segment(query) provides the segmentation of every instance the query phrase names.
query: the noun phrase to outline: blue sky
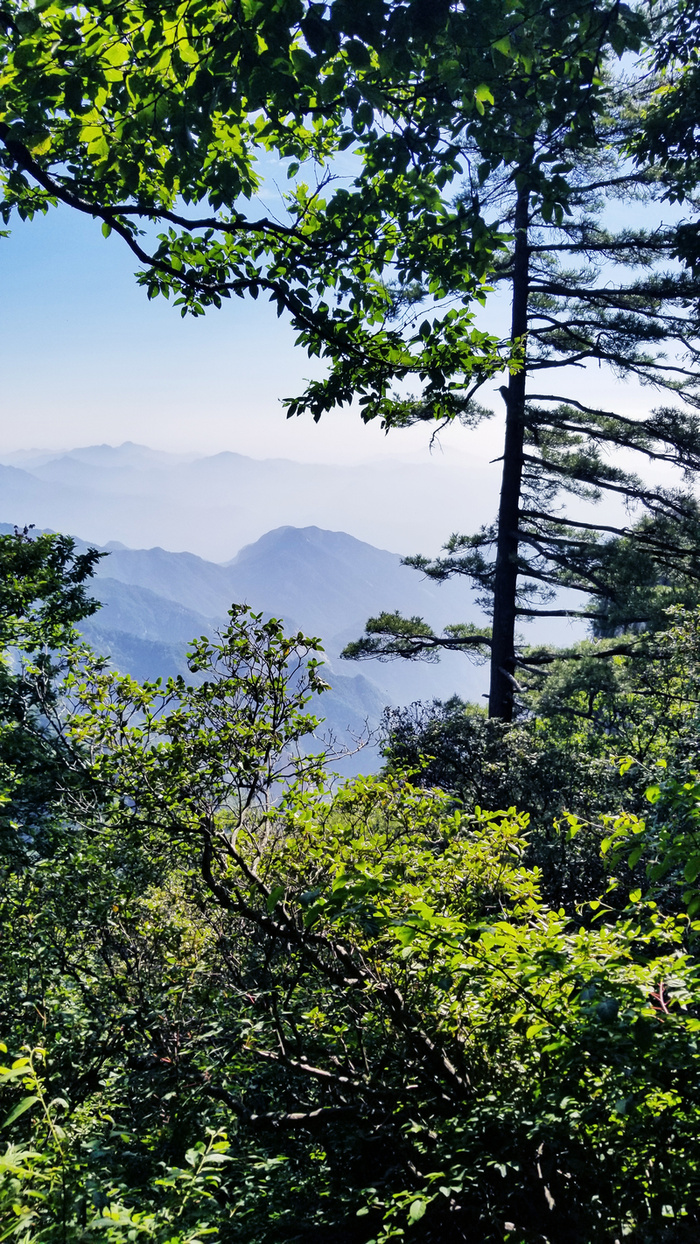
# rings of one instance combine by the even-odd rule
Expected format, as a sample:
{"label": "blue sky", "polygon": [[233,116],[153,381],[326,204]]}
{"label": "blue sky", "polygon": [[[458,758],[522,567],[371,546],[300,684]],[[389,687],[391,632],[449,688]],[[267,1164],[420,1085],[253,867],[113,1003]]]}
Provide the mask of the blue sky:
{"label": "blue sky", "polygon": [[[336,412],[317,425],[307,418],[286,421],[280,401],[301,391],[305,377],[319,374],[319,364],[294,345],[292,331],[268,303],[237,300],[198,319],[184,319],[163,298],[149,302],[134,280],[134,261],[119,237],[103,238],[98,223],[61,208],[31,223],[13,222],[10,238],[0,239],[0,363],[2,378],[0,454],[23,448],[65,448],[84,444],[133,440],[168,450],[210,453],[228,449],[258,457],[281,456],[308,461],[348,462],[387,456],[427,458],[429,435],[424,428],[385,436],[378,426],[364,427],[355,411]],[[457,429],[446,437],[443,452],[450,458],[472,448],[465,435]]]}
{"label": "blue sky", "polygon": [[[304,461],[347,463],[390,457],[427,461],[431,457],[429,428],[419,427],[385,436],[378,425],[363,426],[355,410],[335,411],[315,426],[309,417],[287,421],[280,402],[302,390],[306,377],[320,374],[320,364],[294,345],[293,332],[268,303],[236,300],[198,319],[186,318],[162,298],[149,302],[134,280],[134,260],[119,237],[104,239],[98,223],[62,207],[28,224],[13,220],[11,236],[0,240],[0,343],[1,393],[0,454],[28,448],[64,449],[86,444],[136,441],[164,450],[209,453],[230,450],[260,458],[281,456]],[[500,453],[503,408],[494,383],[485,388],[479,398],[499,416],[473,433],[454,427],[442,436],[439,452],[449,464],[488,461]],[[574,391],[585,391],[587,401],[616,406],[621,413],[641,414],[660,400],[652,391],[616,383],[608,371],[592,368],[576,374]]]}

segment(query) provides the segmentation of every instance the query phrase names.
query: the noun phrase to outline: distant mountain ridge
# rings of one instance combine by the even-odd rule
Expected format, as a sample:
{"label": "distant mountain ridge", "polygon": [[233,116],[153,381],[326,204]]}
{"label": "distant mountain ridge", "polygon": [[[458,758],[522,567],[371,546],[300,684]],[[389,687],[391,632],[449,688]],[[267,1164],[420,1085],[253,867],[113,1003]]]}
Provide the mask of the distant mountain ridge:
{"label": "distant mountain ridge", "polygon": [[[359,637],[369,616],[386,609],[427,616],[437,628],[455,620],[472,621],[477,615],[472,590],[462,583],[434,584],[403,565],[396,554],[377,549],[342,532],[329,532],[316,527],[299,529],[286,526],[269,532],[226,564],[212,563],[191,554],[175,554],[159,548],[144,550],[112,548],[98,566],[96,591],[109,607],[93,623],[112,627],[117,608],[124,617],[130,607],[146,628],[158,617],[155,598],[160,598],[164,632],[173,639],[188,622],[199,623],[197,634],[222,623],[232,602],[248,604],[256,610],[282,617],[286,625],[321,638],[334,672],[344,677],[360,674],[372,680],[385,702],[401,702],[459,693],[478,698],[484,689],[483,671],[459,654],[448,654],[438,666],[407,662],[348,664],[337,659],[349,638]],[[114,584],[129,585],[122,595]],[[144,629],[143,636],[149,638],[153,631]],[[137,590],[146,593],[142,598],[134,595]]]}
{"label": "distant mountain ridge", "polygon": [[[321,466],[274,458],[258,460],[229,452],[208,456],[166,453],[128,442],[120,446],[96,445],[55,453],[38,450],[7,455],[0,467],[0,514],[13,523],[80,534],[110,554],[98,566],[93,588],[104,607],[83,625],[85,636],[119,668],[140,679],[188,673],[186,654],[190,639],[222,628],[233,601],[282,618],[288,630],[300,629],[323,640],[332,692],[323,699],[323,710],[338,734],[358,734],[365,719],[376,725],[384,705],[458,695],[480,703],[486,689],[486,671],[459,653],[446,653],[438,664],[405,662],[352,664],[339,660],[344,645],[361,634],[368,617],[385,609],[424,616],[437,631],[450,622],[483,620],[469,585],[457,579],[440,586],[402,565],[400,556],[385,546],[434,554],[452,530],[472,530],[489,519],[495,496],[493,468],[479,461],[458,469],[436,460],[426,466],[387,461],[361,466]],[[528,639],[569,643],[578,633],[555,620],[529,627]]]}
{"label": "distant mountain ridge", "polygon": [[[189,642],[198,635],[212,635],[227,624],[227,612],[233,602],[282,618],[287,629],[322,638],[332,691],[324,695],[317,708],[337,737],[351,739],[376,726],[385,705],[459,694],[477,700],[485,688],[484,672],[459,654],[450,654],[437,666],[404,662],[355,664],[338,659],[346,640],[360,635],[368,616],[385,608],[424,614],[440,627],[446,620],[470,620],[474,615],[473,593],[462,584],[435,585],[401,564],[398,555],[374,547],[343,532],[285,526],[265,534],[227,563],[213,563],[189,553],[172,553],[160,548],[132,549],[113,544],[98,564],[90,591],[104,606],[80,627],[94,649],[111,657],[115,667],[141,680],[188,674],[186,655]],[[376,752],[364,751],[356,764],[365,771],[377,763]],[[0,524],[0,530],[12,531],[10,524]]]}
{"label": "distant mountain ridge", "polygon": [[317,465],[271,457],[260,461],[231,451],[209,456],[168,454],[128,442],[121,446],[91,446],[54,453],[37,450],[0,456],[0,514],[8,521],[88,534],[102,544],[115,540],[131,548],[157,545],[172,551],[189,550],[215,562],[229,560],[243,547],[282,525],[340,530],[370,544],[403,552],[435,553],[453,530],[470,530],[492,517],[496,494],[488,465],[477,459],[465,467],[448,466],[438,455],[428,464],[418,465],[388,460],[360,465]]}

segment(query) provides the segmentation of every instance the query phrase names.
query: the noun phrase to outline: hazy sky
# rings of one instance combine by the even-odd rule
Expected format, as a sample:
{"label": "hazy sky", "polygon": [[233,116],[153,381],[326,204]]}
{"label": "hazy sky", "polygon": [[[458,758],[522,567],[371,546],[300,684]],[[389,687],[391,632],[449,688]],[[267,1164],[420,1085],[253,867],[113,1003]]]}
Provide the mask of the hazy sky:
{"label": "hazy sky", "polygon": [[[268,302],[236,299],[198,319],[185,318],[164,299],[148,300],[133,278],[135,262],[119,237],[103,238],[98,224],[65,208],[29,223],[13,222],[10,238],[0,239],[0,351],[2,415],[0,453],[35,447],[53,449],[132,440],[162,449],[208,453],[231,450],[257,457],[281,456],[307,461],[348,463],[381,457],[429,458],[430,432],[424,427],[384,435],[378,425],[363,426],[356,412],[346,410],[325,416],[317,426],[307,417],[286,421],[280,401],[301,391],[305,378],[320,373],[320,364],[294,345],[292,332]],[[500,454],[503,407],[494,382],[483,390],[480,399],[497,410],[497,418],[474,434],[455,427],[443,435],[440,452],[456,466],[462,458],[490,459]],[[654,404],[654,394],[614,384],[608,373],[593,369],[576,377],[576,390],[607,405],[613,399],[621,411],[634,413]]]}
{"label": "hazy sky", "polygon": [[[429,433],[421,428],[385,437],[378,425],[364,426],[356,413],[348,410],[328,416],[316,426],[309,417],[286,421],[280,399],[300,392],[306,377],[320,374],[320,365],[295,346],[292,332],[269,303],[237,300],[198,319],[186,318],[162,298],[149,302],[134,280],[135,263],[119,237],[103,238],[98,224],[63,208],[31,223],[13,222],[11,237],[0,240],[0,361],[2,380],[0,453],[22,448],[66,448],[84,444],[133,440],[164,449],[211,453],[230,449],[257,457],[281,456],[310,461],[347,462],[388,455],[428,456]],[[458,429],[446,437],[444,452],[474,449],[480,448]]]}

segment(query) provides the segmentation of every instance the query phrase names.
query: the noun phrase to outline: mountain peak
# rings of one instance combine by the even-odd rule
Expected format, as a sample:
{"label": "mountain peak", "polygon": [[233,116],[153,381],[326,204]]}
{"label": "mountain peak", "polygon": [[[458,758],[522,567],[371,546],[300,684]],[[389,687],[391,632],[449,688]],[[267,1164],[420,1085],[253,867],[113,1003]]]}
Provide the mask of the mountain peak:
{"label": "mountain peak", "polygon": [[241,567],[251,560],[257,560],[262,556],[292,551],[297,556],[305,551],[328,556],[343,557],[360,554],[361,549],[367,554],[381,554],[395,561],[397,555],[377,548],[345,532],[328,530],[314,525],[299,527],[284,525],[267,532],[256,540],[244,546],[235,557],[225,564],[227,568]]}

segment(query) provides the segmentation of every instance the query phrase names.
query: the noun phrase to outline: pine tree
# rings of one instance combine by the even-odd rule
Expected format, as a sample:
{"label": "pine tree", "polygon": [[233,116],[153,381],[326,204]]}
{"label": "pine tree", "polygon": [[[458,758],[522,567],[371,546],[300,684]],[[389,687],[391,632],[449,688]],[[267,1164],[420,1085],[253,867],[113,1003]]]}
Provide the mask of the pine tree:
{"label": "pine tree", "polygon": [[[471,171],[461,197],[472,211],[477,201],[487,221],[509,229],[512,239],[491,280],[495,290],[507,288],[511,309],[510,348],[522,361],[501,391],[506,410],[500,506],[496,523],[471,536],[453,535],[439,558],[409,557],[405,561],[437,581],[464,574],[481,589],[481,602],[493,616],[492,632],[456,626],[437,636],[425,621],[388,614],[369,620],[365,637],[345,649],[350,657],[433,656],[441,647],[491,653],[490,715],[508,720],[512,718],[518,668],[538,662],[538,654],[516,651],[517,619],[577,615],[589,617],[605,634],[645,622],[647,609],[633,589],[637,561],[640,587],[653,576],[697,580],[697,506],[687,487],[669,488],[649,482],[611,454],[630,450],[649,461],[673,464],[686,478],[700,466],[700,438],[697,331],[691,310],[700,294],[699,274],[671,267],[678,250],[679,227],[664,223],[664,185],[648,162],[633,164],[630,154],[648,88],[640,68],[637,78],[614,75],[609,54],[596,65],[581,92],[589,92],[590,125],[586,130],[546,106],[539,62],[514,82],[512,111],[495,114],[495,135],[501,122],[506,158],[499,161],[484,144],[465,143]],[[584,368],[596,363],[616,378],[635,380],[660,392],[668,403],[635,419],[586,400]],[[641,523],[603,523],[586,513],[571,517],[562,506],[567,496],[589,502],[607,494],[644,513]],[[408,423],[432,414],[423,401],[397,407],[397,419]],[[581,608],[560,608],[554,596],[563,587],[582,593]],[[621,205],[628,211],[629,225],[615,229],[606,222]],[[506,132],[516,135],[507,151]]]}

